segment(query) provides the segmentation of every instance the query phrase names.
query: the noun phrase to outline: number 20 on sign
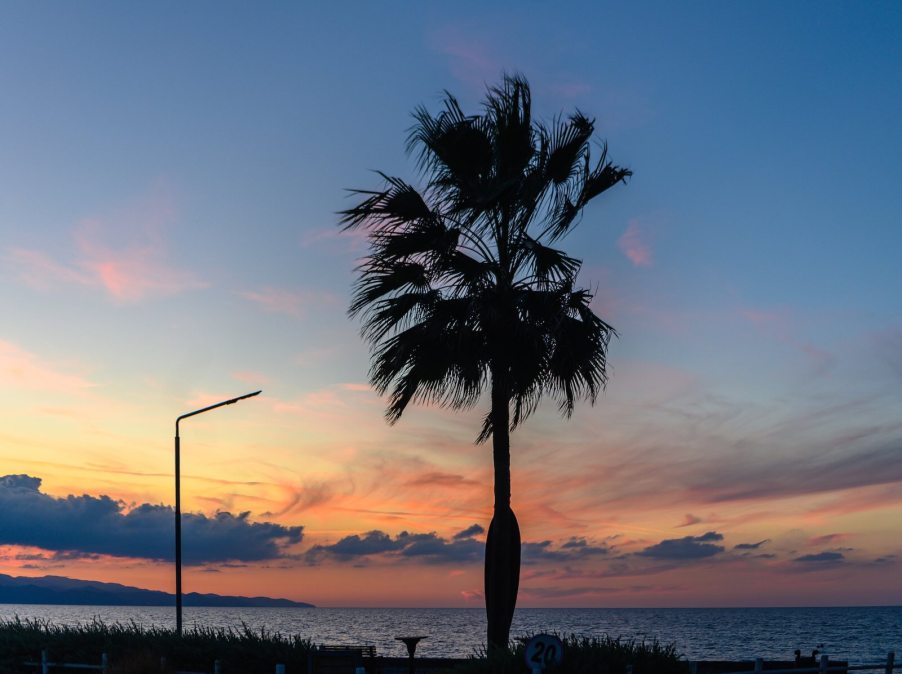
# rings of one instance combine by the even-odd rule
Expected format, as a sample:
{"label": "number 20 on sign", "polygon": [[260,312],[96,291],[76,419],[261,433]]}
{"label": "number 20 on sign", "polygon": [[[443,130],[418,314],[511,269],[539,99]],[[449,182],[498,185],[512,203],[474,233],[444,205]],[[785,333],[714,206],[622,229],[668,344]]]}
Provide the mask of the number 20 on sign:
{"label": "number 20 on sign", "polygon": [[546,634],[541,634],[533,636],[527,643],[524,654],[527,666],[534,674],[540,672],[551,665],[561,663],[563,656],[563,643],[558,637]]}

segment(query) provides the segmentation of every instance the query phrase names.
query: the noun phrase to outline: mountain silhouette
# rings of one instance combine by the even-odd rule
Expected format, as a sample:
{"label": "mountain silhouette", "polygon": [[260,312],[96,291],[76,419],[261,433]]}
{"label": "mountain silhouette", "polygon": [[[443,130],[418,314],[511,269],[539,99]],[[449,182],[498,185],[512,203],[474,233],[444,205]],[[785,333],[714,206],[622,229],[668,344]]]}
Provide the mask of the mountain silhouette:
{"label": "mountain silhouette", "polygon": [[[174,606],[175,598],[173,594],[112,583],[75,579],[61,576],[19,577],[0,574],[0,603],[11,604],[107,605],[112,606]],[[280,607],[315,608],[312,604],[279,598],[233,596],[213,594],[187,593],[183,595],[183,605],[198,607]]]}

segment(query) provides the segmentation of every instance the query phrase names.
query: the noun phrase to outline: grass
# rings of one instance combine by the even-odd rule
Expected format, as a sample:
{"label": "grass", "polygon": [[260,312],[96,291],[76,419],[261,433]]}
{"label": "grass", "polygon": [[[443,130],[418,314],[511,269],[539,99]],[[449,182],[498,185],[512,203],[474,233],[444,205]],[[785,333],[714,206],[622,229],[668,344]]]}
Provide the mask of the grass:
{"label": "grass", "polygon": [[[605,636],[595,637],[568,635],[561,638],[564,644],[562,664],[545,669],[546,674],[625,674],[628,665],[632,665],[634,674],[689,674],[689,663],[680,657],[673,644],[665,645],[656,640],[642,641]],[[509,652],[478,652],[465,665],[465,674],[530,674],[524,658],[525,642],[512,644]]]}
{"label": "grass", "polygon": [[216,659],[220,660],[224,672],[240,672],[244,674],[272,674],[276,663],[284,663],[290,672],[306,672],[307,654],[313,645],[311,641],[295,636],[288,636],[263,630],[255,631],[245,626],[240,629],[220,629],[194,626],[179,637],[174,630],[128,623],[107,624],[99,620],[74,626],[56,625],[47,621],[32,619],[23,620],[16,618],[0,622],[0,674],[10,674],[36,670],[22,667],[22,662],[39,660],[41,650],[46,649],[50,660],[56,662],[99,664],[101,653],[107,652],[113,674],[160,674],[160,658],[164,657],[171,668],[186,671],[210,672]]}
{"label": "grass", "polygon": [[[40,652],[46,648],[51,662],[99,664],[101,652],[108,654],[112,674],[161,674],[160,658],[165,656],[169,671],[212,672],[214,659],[220,661],[223,673],[272,674],[277,663],[285,664],[288,672],[297,673],[307,672],[307,655],[314,645],[309,639],[262,630],[256,632],[245,626],[239,629],[223,629],[194,626],[179,637],[174,630],[128,623],[107,624],[99,620],[74,626],[58,625],[42,620],[17,618],[0,622],[0,674],[35,673],[36,667],[25,668],[23,662],[40,660]],[[571,635],[563,637],[564,655],[563,664],[546,669],[546,674],[624,674],[628,665],[632,665],[634,674],[688,674],[688,663],[679,657],[674,646],[652,641]],[[529,674],[523,655],[524,643],[512,644],[510,652],[477,652],[454,670],[454,674]]]}

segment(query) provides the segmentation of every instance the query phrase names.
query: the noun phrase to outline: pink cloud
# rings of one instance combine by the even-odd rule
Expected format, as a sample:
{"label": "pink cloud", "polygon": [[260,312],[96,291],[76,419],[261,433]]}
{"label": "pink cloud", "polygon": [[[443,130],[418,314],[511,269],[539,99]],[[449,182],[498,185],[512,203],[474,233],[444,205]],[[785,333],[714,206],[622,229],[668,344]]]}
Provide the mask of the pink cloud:
{"label": "pink cloud", "polygon": [[680,528],[694,525],[703,522],[702,518],[701,518],[690,513],[685,514],[683,522],[676,526]]}
{"label": "pink cloud", "polygon": [[809,545],[818,546],[841,543],[853,537],[853,535],[848,533],[834,533],[810,538],[808,542]]}
{"label": "pink cloud", "polygon": [[556,84],[552,84],[550,88],[555,95],[566,98],[576,98],[587,94],[592,91],[592,87],[588,83],[571,80],[567,80]]}
{"label": "pink cloud", "polygon": [[171,295],[186,290],[202,288],[208,286],[190,272],[176,269],[165,263],[166,247],[159,232],[148,228],[143,234],[143,241],[116,248],[109,246],[100,240],[100,233],[104,225],[95,221],[84,223],[75,236],[83,258],[77,263],[106,290],[108,295],[118,301],[126,303],[135,302],[147,297]]}
{"label": "pink cloud", "polygon": [[338,354],[338,347],[332,347],[312,348],[304,351],[298,354],[294,357],[294,361],[297,365],[304,366],[314,365],[323,361],[332,359]]}
{"label": "pink cloud", "polygon": [[312,304],[331,304],[335,301],[335,297],[329,293],[306,291],[297,291],[268,287],[257,290],[245,291],[239,294],[254,303],[267,312],[284,314],[296,317],[303,316]]}
{"label": "pink cloud", "polygon": [[238,381],[254,386],[262,386],[271,382],[270,378],[259,372],[245,370],[243,371],[236,371],[231,373],[232,378]]}
{"label": "pink cloud", "polygon": [[7,250],[6,259],[17,271],[21,281],[30,287],[39,290],[46,291],[57,285],[80,285],[89,286],[95,284],[95,279],[85,271],[58,263],[43,252],[20,248],[12,247]]}
{"label": "pink cloud", "polygon": [[750,323],[761,332],[771,338],[795,348],[806,356],[815,376],[825,375],[834,367],[836,360],[834,354],[808,341],[802,341],[795,336],[795,324],[799,323],[798,317],[785,308],[774,310],[767,310],[751,308],[741,308],[738,312],[742,319]]}
{"label": "pink cloud", "polygon": [[350,230],[342,230],[336,227],[326,227],[306,230],[300,237],[300,244],[303,249],[318,247],[336,248],[344,252],[359,253],[367,248],[369,233],[366,227],[360,227]]}
{"label": "pink cloud", "polygon": [[9,390],[26,389],[67,393],[72,394],[84,393],[96,386],[81,375],[70,372],[70,368],[51,363],[34,354],[29,352],[10,342],[0,340],[0,383]]}
{"label": "pink cloud", "polygon": [[466,86],[482,91],[486,85],[497,80],[503,69],[500,63],[490,52],[486,42],[472,35],[471,31],[463,31],[455,27],[448,27],[435,33],[432,37],[433,48],[448,58],[448,65],[452,76]]}
{"label": "pink cloud", "polygon": [[[158,195],[145,202],[109,217],[82,219],[72,232],[76,250],[70,261],[56,260],[43,251],[14,247],[8,249],[6,257],[23,283],[38,290],[47,291],[58,287],[75,285],[101,289],[118,303],[133,303],[149,297],[170,295],[207,286],[191,272],[176,269],[167,262],[167,246],[161,231],[172,216],[172,209],[165,195]],[[110,239],[117,239],[117,244],[111,244]]]}
{"label": "pink cloud", "polygon": [[653,265],[653,256],[651,248],[644,239],[637,219],[630,220],[627,228],[618,240],[618,247],[635,266],[646,267]]}
{"label": "pink cloud", "polygon": [[786,312],[781,312],[747,308],[739,310],[740,316],[749,322],[756,326],[761,327],[777,325],[785,325],[787,320]]}
{"label": "pink cloud", "polygon": [[344,390],[354,392],[364,392],[368,393],[372,391],[372,387],[368,383],[349,382],[347,383],[343,383],[338,385],[338,387]]}

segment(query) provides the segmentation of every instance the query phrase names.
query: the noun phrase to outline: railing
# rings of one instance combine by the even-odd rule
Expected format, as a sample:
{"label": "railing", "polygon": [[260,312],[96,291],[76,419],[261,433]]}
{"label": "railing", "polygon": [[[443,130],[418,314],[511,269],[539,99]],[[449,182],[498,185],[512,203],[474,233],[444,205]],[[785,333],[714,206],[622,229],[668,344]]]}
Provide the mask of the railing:
{"label": "railing", "polygon": [[[41,674],[49,674],[51,668],[68,669],[98,670],[103,674],[109,674],[110,670],[109,659],[107,653],[102,653],[100,664],[80,663],[50,662],[47,650],[41,650],[41,661],[29,661],[22,663],[26,666],[40,667]],[[221,674],[221,664],[219,660],[215,660],[212,669],[212,674]],[[275,664],[275,674],[286,674],[285,664]],[[160,657],[160,672],[166,672],[166,657]],[[208,672],[175,671],[171,674],[208,674]]]}
{"label": "railing", "polygon": [[[777,669],[764,669],[764,661],[761,657],[755,660],[754,669],[739,672],[717,673],[718,674],[757,674],[765,671],[769,674],[837,674],[855,671],[881,670],[886,674],[893,674],[894,671],[899,671],[895,667],[895,652],[889,651],[885,662],[870,664],[854,665],[844,664],[831,666],[827,655],[821,655],[818,666],[812,667]],[[690,662],[690,674],[698,674],[698,663]],[[630,667],[626,674],[632,674]]]}
{"label": "railing", "polygon": [[[763,657],[755,659],[753,669],[749,670],[725,672],[716,672],[712,674],[758,674],[764,672],[768,674],[841,674],[858,671],[881,671],[885,674],[902,673],[902,669],[895,667],[895,651],[889,651],[884,662],[879,663],[855,665],[843,664],[831,664],[827,655],[822,655],[816,667],[798,667],[782,669],[765,669]],[[50,662],[47,651],[42,649],[40,661],[27,661],[23,665],[40,667],[41,674],[49,674],[51,668],[70,669],[98,670],[103,674],[109,674],[110,668],[108,655],[102,652],[99,664],[81,663]],[[211,674],[221,674],[221,664],[219,660],[214,660]],[[374,647],[353,647],[358,651],[365,650],[366,655],[374,655],[375,651]],[[699,662],[689,662],[690,674],[698,674]],[[285,664],[275,664],[275,674],[286,674]],[[349,647],[320,647],[320,651],[344,650]],[[176,671],[172,674],[209,674],[206,672]],[[161,672],[166,671],[166,657],[160,659]],[[627,665],[625,674],[633,674],[633,665]]]}

